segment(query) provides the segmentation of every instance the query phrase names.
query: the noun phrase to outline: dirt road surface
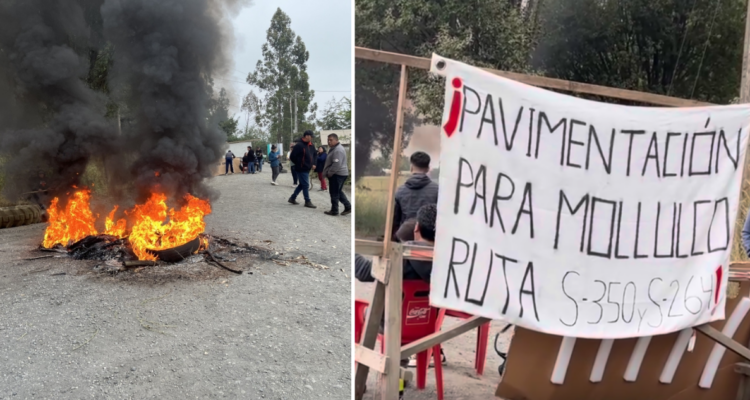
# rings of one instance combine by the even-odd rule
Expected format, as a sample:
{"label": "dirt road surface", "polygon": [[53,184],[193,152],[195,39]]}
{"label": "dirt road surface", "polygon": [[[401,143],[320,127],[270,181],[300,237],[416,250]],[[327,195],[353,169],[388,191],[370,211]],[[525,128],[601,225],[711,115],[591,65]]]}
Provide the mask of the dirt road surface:
{"label": "dirt road surface", "polygon": [[350,279],[350,217],[331,217],[322,213],[329,204],[327,191],[312,193],[317,211],[286,203],[292,190],[290,174],[282,174],[279,179],[283,186],[270,186],[270,170],[260,174],[220,176],[210,180],[210,184],[221,192],[221,198],[213,204],[213,214],[207,218],[207,233],[269,249],[281,259],[305,257],[307,263],[279,262],[261,257],[240,257],[231,265],[247,272],[237,276],[201,261],[192,265],[114,274],[98,273],[94,267],[101,262],[54,258],[25,261],[21,259],[46,255],[34,250],[41,241],[45,224],[0,230],[0,399],[182,399],[187,398],[350,399],[351,376]]}
{"label": "dirt road surface", "polygon": [[[443,350],[446,356],[447,362],[443,367],[444,398],[453,400],[498,399],[494,394],[501,379],[497,369],[502,360],[494,350],[494,339],[506,324],[499,321],[492,321],[484,372],[482,376],[478,376],[474,368],[477,333],[476,329],[443,343]],[[434,368],[429,368],[427,374],[427,382],[425,390],[417,390],[415,381],[408,384],[404,392],[404,400],[437,400],[437,392]],[[371,371],[368,376],[367,391],[363,399],[370,400],[380,399],[381,394],[378,387],[379,374]],[[355,282],[355,294],[357,298],[367,299],[371,298],[374,285],[370,283]],[[499,335],[497,346],[502,351],[507,351],[512,334],[512,329]],[[447,317],[443,325],[446,328],[459,322],[458,319]],[[416,368],[411,368],[412,372],[416,373]],[[380,348],[377,342],[376,349]]]}

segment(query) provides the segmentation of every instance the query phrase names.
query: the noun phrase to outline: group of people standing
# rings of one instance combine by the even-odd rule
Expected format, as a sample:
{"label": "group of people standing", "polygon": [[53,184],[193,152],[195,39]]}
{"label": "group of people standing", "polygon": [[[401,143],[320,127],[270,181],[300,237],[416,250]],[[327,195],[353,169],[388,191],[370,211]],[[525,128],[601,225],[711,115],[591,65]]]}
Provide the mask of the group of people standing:
{"label": "group of people standing", "polygon": [[[264,155],[261,149],[259,148],[253,152],[252,146],[247,146],[247,150],[241,160],[240,168],[242,173],[254,174],[262,171]],[[233,162],[236,157],[231,150],[227,150],[225,157],[226,166],[225,167],[225,174],[234,173]]]}
{"label": "group of people standing", "polygon": [[[302,138],[294,143],[289,154],[291,164],[291,171],[295,185],[295,189],[288,202],[292,204],[300,204],[295,200],[302,192],[306,208],[317,208],[312,202],[309,195],[309,191],[311,187],[310,174],[313,171],[317,172],[321,185],[321,191],[328,190],[331,198],[331,209],[324,213],[331,216],[342,215],[347,215],[351,213],[351,204],[343,190],[344,184],[349,174],[347,163],[347,155],[336,134],[331,134],[327,136],[328,152],[321,146],[316,150],[312,142],[313,134],[310,130],[304,132]],[[339,203],[344,204],[344,210],[339,213]]]}
{"label": "group of people standing", "polygon": [[[328,151],[322,146],[315,149],[313,143],[313,132],[309,130],[304,132],[303,136],[292,144],[288,156],[295,189],[288,202],[295,205],[300,204],[295,200],[302,192],[306,208],[317,208],[312,202],[309,195],[309,191],[312,187],[310,180],[310,172],[316,172],[321,185],[320,191],[329,191],[331,202],[331,209],[324,213],[331,216],[342,215],[347,215],[351,213],[351,204],[343,189],[349,174],[347,163],[347,155],[336,134],[331,134],[327,136]],[[247,151],[242,158],[242,171],[250,174],[261,173],[264,155],[261,150],[253,151],[252,147],[248,146]],[[271,185],[278,185],[277,179],[281,169],[280,152],[276,145],[272,145],[268,158],[272,171]],[[229,149],[226,154],[226,174],[233,173],[233,161],[236,157]],[[344,210],[340,212],[339,203],[343,204]]]}

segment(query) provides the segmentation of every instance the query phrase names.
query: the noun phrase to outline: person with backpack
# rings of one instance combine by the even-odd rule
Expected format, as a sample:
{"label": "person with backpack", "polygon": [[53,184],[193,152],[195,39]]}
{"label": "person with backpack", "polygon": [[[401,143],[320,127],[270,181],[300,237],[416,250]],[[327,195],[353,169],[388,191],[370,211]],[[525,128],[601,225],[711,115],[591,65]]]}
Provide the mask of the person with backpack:
{"label": "person with backpack", "polygon": [[312,131],[308,130],[304,132],[301,140],[293,147],[290,153],[290,159],[294,166],[299,183],[292,195],[287,201],[292,204],[300,204],[295,200],[301,191],[305,200],[305,207],[310,208],[317,208],[311,201],[309,194],[309,181],[310,177],[309,173],[315,164],[315,148],[312,142],[313,135]]}

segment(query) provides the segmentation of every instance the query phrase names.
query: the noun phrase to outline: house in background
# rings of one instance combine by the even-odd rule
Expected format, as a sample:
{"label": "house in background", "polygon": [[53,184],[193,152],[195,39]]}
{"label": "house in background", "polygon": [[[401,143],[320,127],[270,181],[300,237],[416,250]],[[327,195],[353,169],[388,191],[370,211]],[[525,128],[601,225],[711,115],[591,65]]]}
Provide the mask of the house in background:
{"label": "house in background", "polygon": [[320,130],[320,136],[321,144],[328,150],[327,142],[327,138],[329,134],[335,133],[339,138],[340,143],[346,148],[349,149],[351,146],[351,129],[344,129],[340,130]]}

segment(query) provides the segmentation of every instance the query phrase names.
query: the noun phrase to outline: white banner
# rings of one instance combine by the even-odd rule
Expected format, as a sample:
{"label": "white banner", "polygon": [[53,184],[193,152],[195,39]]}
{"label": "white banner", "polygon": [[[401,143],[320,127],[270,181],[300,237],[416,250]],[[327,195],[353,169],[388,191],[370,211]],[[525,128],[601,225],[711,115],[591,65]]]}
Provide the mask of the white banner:
{"label": "white banner", "polygon": [[621,338],[663,334],[724,318],[728,268],[746,150],[750,108],[746,105],[682,108],[629,107],[589,101],[522,84],[461,63],[433,55],[431,71],[447,78],[442,132],[437,232],[430,299],[433,305],[511,322],[529,329],[562,336],[590,338]]}

